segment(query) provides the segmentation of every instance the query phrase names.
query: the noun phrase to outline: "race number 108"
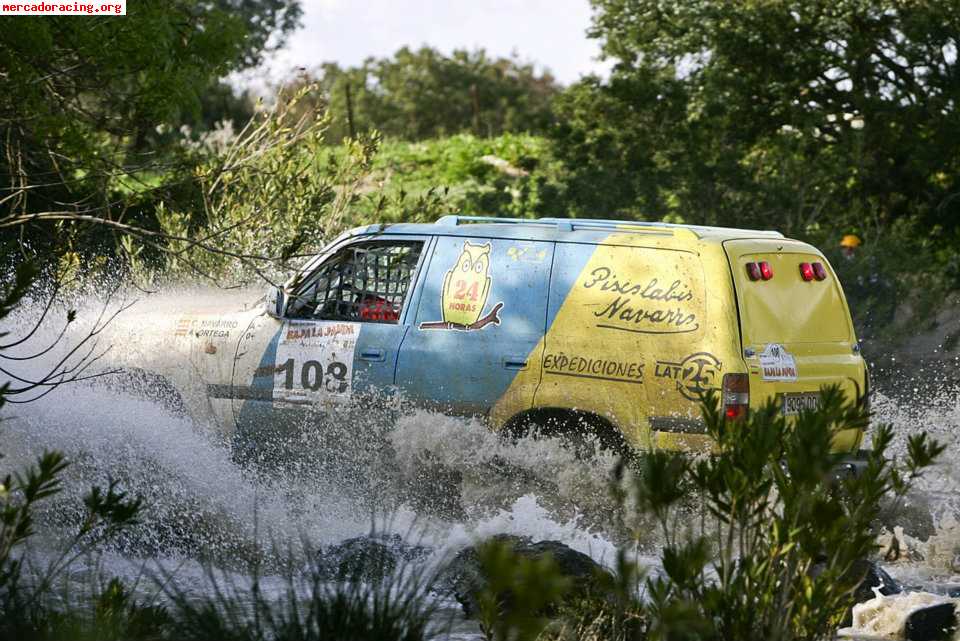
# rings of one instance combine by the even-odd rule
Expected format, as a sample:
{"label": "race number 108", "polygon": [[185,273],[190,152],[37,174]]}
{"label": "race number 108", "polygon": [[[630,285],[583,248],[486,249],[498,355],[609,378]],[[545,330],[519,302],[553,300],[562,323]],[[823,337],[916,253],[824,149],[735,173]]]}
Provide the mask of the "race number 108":
{"label": "race number 108", "polygon": [[299,381],[295,381],[297,366],[294,358],[289,358],[281,365],[277,366],[276,374],[284,373],[284,389],[293,390],[295,382],[299,382],[299,386],[305,390],[314,391],[324,390],[329,393],[336,394],[343,394],[348,388],[350,383],[346,380],[348,368],[344,363],[335,361],[328,364],[325,372],[322,364],[315,360],[307,360],[302,363],[299,374]]}

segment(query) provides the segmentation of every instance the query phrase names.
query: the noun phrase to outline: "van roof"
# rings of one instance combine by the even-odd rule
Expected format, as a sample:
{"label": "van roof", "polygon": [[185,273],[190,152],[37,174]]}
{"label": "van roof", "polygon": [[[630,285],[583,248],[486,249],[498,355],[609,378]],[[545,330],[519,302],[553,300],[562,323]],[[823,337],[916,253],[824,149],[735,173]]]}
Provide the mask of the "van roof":
{"label": "van roof", "polygon": [[552,217],[531,219],[447,215],[432,223],[405,223],[385,225],[377,224],[351,230],[348,235],[357,235],[374,233],[387,234],[437,234],[457,236],[473,236],[479,234],[518,239],[596,242],[601,241],[611,233],[636,234],[640,236],[671,236],[686,235],[690,238],[720,241],[736,238],[785,238],[780,232],[765,230],[755,230],[641,221]]}

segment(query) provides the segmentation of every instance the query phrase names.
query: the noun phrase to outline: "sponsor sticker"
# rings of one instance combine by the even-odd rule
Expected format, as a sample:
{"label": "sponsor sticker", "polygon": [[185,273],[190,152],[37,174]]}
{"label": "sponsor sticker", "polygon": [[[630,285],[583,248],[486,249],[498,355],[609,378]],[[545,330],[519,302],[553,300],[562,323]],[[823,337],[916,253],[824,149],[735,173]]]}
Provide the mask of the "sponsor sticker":
{"label": "sponsor sticker", "polygon": [[360,325],[356,323],[289,320],[284,323],[277,347],[274,375],[274,389],[273,396],[275,405],[295,405],[344,401],[351,394],[353,361]]}
{"label": "sponsor sticker", "polygon": [[571,354],[561,353],[546,353],[543,362],[543,370],[546,374],[586,378],[628,383],[642,383],[644,363],[638,359],[629,361]]}
{"label": "sponsor sticker", "polygon": [[679,362],[661,360],[656,361],[655,372],[656,377],[674,381],[676,390],[685,398],[692,401],[699,401],[704,393],[711,389],[717,388],[722,365],[718,358],[712,354],[705,352],[700,352],[689,355]]}
{"label": "sponsor sticker", "polygon": [[239,323],[236,319],[213,317],[200,317],[186,316],[178,319],[175,324],[174,333],[176,337],[219,338],[229,338],[232,332],[238,328]]}
{"label": "sponsor sticker", "polygon": [[498,302],[488,313],[484,314],[492,283],[490,267],[491,243],[477,244],[466,241],[455,265],[446,273],[441,294],[441,304],[442,320],[424,322],[419,325],[419,330],[433,330],[438,329],[468,331],[480,330],[490,325],[501,325],[500,312],[503,307],[503,302]]}
{"label": "sponsor sticker", "polygon": [[769,381],[794,381],[798,380],[798,374],[795,359],[786,349],[783,345],[773,343],[765,346],[759,357],[762,379]]}

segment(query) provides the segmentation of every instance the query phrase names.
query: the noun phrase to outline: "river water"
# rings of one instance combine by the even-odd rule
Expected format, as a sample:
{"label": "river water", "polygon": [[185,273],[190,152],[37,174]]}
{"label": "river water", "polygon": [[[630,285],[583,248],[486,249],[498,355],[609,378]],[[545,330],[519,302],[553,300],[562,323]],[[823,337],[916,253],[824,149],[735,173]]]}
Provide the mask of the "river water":
{"label": "river water", "polygon": [[[520,534],[538,540],[559,540],[609,566],[624,535],[613,522],[614,505],[608,490],[612,458],[604,453],[579,461],[557,441],[528,439],[505,443],[478,422],[419,410],[391,414],[347,412],[324,426],[298,461],[276,466],[267,473],[248,470],[233,463],[229,449],[210,436],[211,430],[163,403],[95,381],[65,385],[34,403],[6,407],[0,433],[1,471],[21,470],[47,448],[65,452],[71,461],[64,492],[46,503],[40,515],[33,551],[41,557],[78,525],[80,497],[88,487],[116,477],[126,491],[144,497],[146,508],[140,523],[91,561],[100,571],[149,584],[142,576],[169,574],[182,590],[203,594],[210,587],[205,568],[212,566],[241,577],[249,561],[264,563],[266,585],[282,590],[281,572],[271,575],[271,562],[371,532],[394,533],[433,551],[426,563],[439,562],[475,540],[496,533]],[[907,434],[923,428],[949,445],[941,463],[920,481],[905,510],[891,520],[881,542],[888,551],[892,535],[898,536],[899,550],[884,565],[906,584],[960,580],[960,472],[952,463],[960,454],[960,396],[955,386],[902,377],[895,371],[883,375],[874,400],[876,419],[897,427],[896,452],[904,452]],[[460,617],[455,602],[443,601],[440,613],[453,619],[452,638],[479,639],[479,628]],[[58,329],[49,322],[30,342],[26,353],[54,337]],[[51,353],[16,372],[28,378],[55,361]],[[151,307],[168,316],[179,308],[179,296],[166,296]],[[6,329],[22,333],[30,316],[22,314]],[[83,334],[84,313],[63,341]],[[656,541],[651,539],[647,553],[655,553]]]}

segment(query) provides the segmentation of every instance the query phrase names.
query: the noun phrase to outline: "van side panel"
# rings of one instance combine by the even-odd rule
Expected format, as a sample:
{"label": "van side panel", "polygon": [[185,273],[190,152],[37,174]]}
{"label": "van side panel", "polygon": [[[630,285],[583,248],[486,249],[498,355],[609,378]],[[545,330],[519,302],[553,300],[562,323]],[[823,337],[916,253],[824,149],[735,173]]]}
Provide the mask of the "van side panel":
{"label": "van side panel", "polygon": [[[561,301],[565,299],[573,284],[591,258],[596,246],[591,244],[556,243],[554,247],[549,284],[544,292],[545,314],[545,328],[554,326],[556,317],[560,307],[556,300]],[[534,407],[547,407],[543,403],[537,402],[534,395],[539,388],[543,377],[543,367],[546,343],[542,334],[537,343],[531,350],[527,358],[530,363],[537,361],[537,367],[518,372],[516,377],[503,395],[492,408],[489,415],[490,423],[497,429],[501,428],[512,418],[521,412]],[[557,404],[553,407],[570,408],[574,406],[571,398],[566,402]],[[589,409],[582,404],[579,409]],[[554,359],[551,355],[551,366]]]}
{"label": "van side panel", "polygon": [[694,290],[700,297],[702,321],[699,332],[673,336],[659,336],[651,343],[651,378],[648,384],[649,418],[653,445],[662,449],[705,450],[714,445],[706,435],[701,413],[701,398],[708,391],[720,391],[724,374],[746,372],[746,366],[742,358],[736,301],[725,254],[718,243],[700,241],[683,245],[693,251],[692,258],[683,261],[691,266],[689,273]]}
{"label": "van side panel", "polygon": [[717,320],[709,317],[708,291],[703,266],[695,244],[672,238],[641,238],[645,245],[638,245],[638,235],[612,233],[599,245],[580,243],[557,243],[548,310],[549,327],[544,340],[543,375],[534,400],[536,408],[573,408],[603,416],[623,431],[627,438],[638,446],[690,447],[690,435],[698,443],[699,393],[720,387],[724,362],[737,355],[736,316],[729,309],[733,305],[725,263],[719,281],[726,307],[716,308]]}
{"label": "van side panel", "polygon": [[[515,412],[530,408],[540,376],[540,347],[546,323],[547,289],[554,248],[553,242],[479,237],[438,236],[422,286],[415,319],[402,345],[397,365],[396,384],[406,398],[415,403],[454,413],[485,416],[498,400]],[[511,385],[519,374],[523,375],[519,384]]]}

